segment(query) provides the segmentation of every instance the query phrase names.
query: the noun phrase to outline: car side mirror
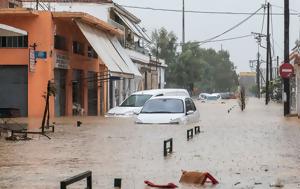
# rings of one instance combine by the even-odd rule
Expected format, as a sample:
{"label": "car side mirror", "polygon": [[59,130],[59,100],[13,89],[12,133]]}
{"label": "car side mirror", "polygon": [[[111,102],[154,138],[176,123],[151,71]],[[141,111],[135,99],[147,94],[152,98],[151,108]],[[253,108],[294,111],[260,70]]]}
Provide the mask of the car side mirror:
{"label": "car side mirror", "polygon": [[193,110],[189,110],[186,114],[186,115],[190,115],[194,113],[194,111]]}

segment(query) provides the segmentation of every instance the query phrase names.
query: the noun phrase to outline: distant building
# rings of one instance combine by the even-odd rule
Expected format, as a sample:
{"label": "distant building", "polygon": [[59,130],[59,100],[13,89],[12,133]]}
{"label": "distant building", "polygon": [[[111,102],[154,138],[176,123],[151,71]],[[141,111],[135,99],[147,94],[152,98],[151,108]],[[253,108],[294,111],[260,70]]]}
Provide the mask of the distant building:
{"label": "distant building", "polygon": [[239,85],[245,87],[246,93],[246,95],[254,96],[255,94],[252,93],[251,90],[255,85],[256,87],[256,72],[240,72],[239,75]]}

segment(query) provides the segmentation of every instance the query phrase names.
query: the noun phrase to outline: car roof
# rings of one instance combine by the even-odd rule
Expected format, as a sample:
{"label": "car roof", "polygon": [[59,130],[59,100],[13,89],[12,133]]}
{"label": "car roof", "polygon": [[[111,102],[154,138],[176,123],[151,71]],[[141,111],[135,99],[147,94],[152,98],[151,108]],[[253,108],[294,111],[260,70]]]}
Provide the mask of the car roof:
{"label": "car roof", "polygon": [[160,99],[175,99],[186,100],[184,99],[189,98],[192,99],[190,97],[186,96],[157,96],[159,97],[155,97],[149,100]]}
{"label": "car roof", "polygon": [[176,92],[180,93],[184,95],[185,93],[185,96],[189,96],[189,94],[187,90],[185,89],[181,89],[171,88],[169,89],[154,89],[148,90],[138,91],[133,93],[134,95],[147,94],[152,95],[156,95],[168,93],[176,93]]}

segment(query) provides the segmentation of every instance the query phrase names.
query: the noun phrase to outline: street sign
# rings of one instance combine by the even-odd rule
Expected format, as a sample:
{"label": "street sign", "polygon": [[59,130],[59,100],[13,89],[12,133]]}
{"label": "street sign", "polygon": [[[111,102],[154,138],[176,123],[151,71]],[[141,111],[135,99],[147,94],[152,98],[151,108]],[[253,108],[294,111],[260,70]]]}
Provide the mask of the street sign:
{"label": "street sign", "polygon": [[285,63],[281,65],[279,71],[280,76],[283,78],[289,78],[293,75],[294,71],[294,68],[292,64],[288,63]]}
{"label": "street sign", "polygon": [[45,51],[35,51],[35,58],[42,59],[46,59],[47,57],[47,52]]}

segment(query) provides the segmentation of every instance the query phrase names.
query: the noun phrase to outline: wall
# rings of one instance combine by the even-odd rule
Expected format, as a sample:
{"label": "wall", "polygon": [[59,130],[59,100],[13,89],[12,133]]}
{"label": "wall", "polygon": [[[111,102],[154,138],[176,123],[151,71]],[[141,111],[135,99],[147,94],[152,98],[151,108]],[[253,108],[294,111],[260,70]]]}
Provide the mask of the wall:
{"label": "wall", "polygon": [[[28,72],[28,116],[33,117],[39,117],[43,114],[45,102],[43,95],[46,90],[48,80],[53,79],[52,64],[52,57],[50,57],[51,46],[53,43],[52,36],[53,30],[53,26],[51,14],[47,12],[42,12],[37,16],[19,16],[15,15],[14,17],[10,16],[0,16],[0,22],[14,27],[22,29],[28,32],[28,44],[31,45],[35,42],[37,45],[36,50],[43,51],[47,51],[47,59],[43,60],[37,60],[36,67],[36,72]],[[0,54],[3,55],[1,61],[0,59],[0,64],[19,65],[28,65],[29,61],[28,54],[29,53],[28,49],[0,49]],[[53,96],[50,100],[50,110],[52,116],[54,113],[54,101]]]}

